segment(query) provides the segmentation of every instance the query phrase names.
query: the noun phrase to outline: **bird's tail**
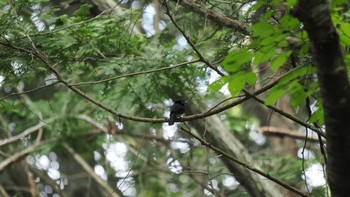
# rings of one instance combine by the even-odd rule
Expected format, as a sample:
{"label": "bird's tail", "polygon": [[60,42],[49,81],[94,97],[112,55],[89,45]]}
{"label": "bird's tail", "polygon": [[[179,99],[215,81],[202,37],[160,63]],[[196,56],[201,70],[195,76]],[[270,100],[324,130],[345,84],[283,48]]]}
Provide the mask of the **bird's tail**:
{"label": "bird's tail", "polygon": [[170,117],[168,123],[169,126],[174,124],[176,116],[175,114],[170,114]]}

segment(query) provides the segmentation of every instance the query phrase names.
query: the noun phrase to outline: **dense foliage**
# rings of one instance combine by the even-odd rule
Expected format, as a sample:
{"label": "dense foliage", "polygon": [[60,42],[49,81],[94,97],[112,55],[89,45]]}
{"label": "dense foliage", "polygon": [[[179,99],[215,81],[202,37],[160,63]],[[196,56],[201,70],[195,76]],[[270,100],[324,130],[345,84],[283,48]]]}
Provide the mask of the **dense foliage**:
{"label": "dense foliage", "polygon": [[[1,0],[0,7],[0,122],[1,146],[0,165],[0,191],[3,196],[225,196],[291,196],[298,195],[327,196],[329,192],[324,169],[326,164],[324,120],[321,94],[311,53],[309,40],[301,22],[290,14],[296,3],[292,0],[252,1],[124,1],[109,5],[109,9],[103,7],[107,1],[89,1],[85,4],[78,1],[62,1],[35,0],[19,1]],[[350,67],[350,55],[347,50],[350,43],[349,13],[344,1],[331,1],[329,8],[343,49],[346,66]],[[181,98],[189,101],[184,118],[174,126],[168,126],[166,122],[172,102]],[[260,174],[249,178],[246,173]]]}

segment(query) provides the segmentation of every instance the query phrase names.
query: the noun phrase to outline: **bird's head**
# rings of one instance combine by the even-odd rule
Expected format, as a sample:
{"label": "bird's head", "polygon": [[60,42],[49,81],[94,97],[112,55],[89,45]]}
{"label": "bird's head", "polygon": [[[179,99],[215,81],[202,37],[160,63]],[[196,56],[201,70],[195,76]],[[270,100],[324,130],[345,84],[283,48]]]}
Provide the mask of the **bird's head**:
{"label": "bird's head", "polygon": [[178,100],[173,103],[178,104],[184,105],[188,102],[185,100]]}

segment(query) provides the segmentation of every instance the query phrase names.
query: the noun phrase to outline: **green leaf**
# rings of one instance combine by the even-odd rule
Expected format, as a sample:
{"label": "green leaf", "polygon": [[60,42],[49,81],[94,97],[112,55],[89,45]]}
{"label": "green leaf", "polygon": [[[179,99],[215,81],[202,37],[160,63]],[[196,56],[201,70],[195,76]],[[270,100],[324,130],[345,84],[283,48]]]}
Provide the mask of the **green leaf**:
{"label": "green leaf", "polygon": [[251,85],[253,86],[255,83],[257,79],[256,74],[253,72],[249,72],[245,74],[245,81]]}
{"label": "green leaf", "polygon": [[68,47],[70,47],[76,43],[77,42],[75,38],[69,35],[66,35],[64,36],[56,42],[62,47],[62,49],[70,48]]}
{"label": "green leaf", "polygon": [[340,38],[341,42],[345,45],[350,45],[350,25],[349,23],[345,23],[341,22],[343,23],[338,23],[338,31]]}
{"label": "green leaf", "polygon": [[238,73],[233,76],[232,77],[232,78],[228,85],[228,88],[230,92],[232,97],[236,96],[241,92],[244,87],[246,83],[246,81],[244,79],[244,75],[241,75],[242,74]]}
{"label": "green leaf", "polygon": [[304,100],[309,96],[305,91],[305,89],[303,85],[298,82],[300,81],[294,80],[288,87],[288,91],[290,92],[291,98],[291,103],[294,108],[295,108],[306,101]]}
{"label": "green leaf", "polygon": [[265,104],[268,105],[272,105],[282,96],[286,93],[286,90],[282,88],[276,87],[278,88],[273,88],[273,89],[269,91],[267,98],[265,100]]}
{"label": "green leaf", "polygon": [[259,22],[255,24],[251,28],[253,32],[253,37],[258,37],[263,38],[269,36],[271,36],[275,31],[275,27],[272,25],[266,22]]}
{"label": "green leaf", "polygon": [[271,65],[271,69],[274,71],[284,64],[287,60],[289,57],[291,53],[291,51],[288,51],[288,52],[277,55],[277,57],[272,60]]}
{"label": "green leaf", "polygon": [[77,11],[75,11],[73,15],[78,17],[82,17],[83,18],[89,16],[91,7],[93,6],[88,4],[84,4],[82,5],[81,5]]}
{"label": "green leaf", "polygon": [[252,53],[246,49],[242,49],[242,50],[233,51],[228,54],[224,60],[222,64],[225,71],[229,72],[233,72],[239,70],[240,70],[242,64],[249,62],[252,58]]}
{"label": "green leaf", "polygon": [[286,1],[288,6],[291,7],[295,5],[296,5],[297,0],[288,0]]}
{"label": "green leaf", "polygon": [[318,104],[317,102],[316,107],[318,107],[316,111],[312,114],[309,120],[310,123],[318,123],[319,125],[323,125],[324,123],[324,121],[323,108],[319,106],[319,102]]}
{"label": "green leaf", "polygon": [[222,87],[230,81],[231,77],[232,76],[224,76],[220,78],[209,85],[207,89],[207,92],[215,92],[219,91]]}
{"label": "green leaf", "polygon": [[254,65],[259,65],[267,61],[272,57],[273,57],[274,54],[275,56],[275,52],[276,48],[274,47],[268,47],[270,48],[265,48],[264,51],[268,51],[266,53],[261,50],[261,51],[256,52],[253,62]]}
{"label": "green leaf", "polygon": [[299,67],[285,75],[278,83],[277,86],[280,86],[291,83],[294,79],[303,77],[308,74],[316,72],[314,67],[310,65],[307,66]]}
{"label": "green leaf", "polygon": [[290,31],[296,29],[300,27],[300,21],[294,17],[293,17],[289,15],[284,15],[279,21],[280,25],[278,26],[283,30],[285,30]]}
{"label": "green leaf", "polygon": [[310,45],[308,44],[304,44],[301,48],[298,55],[300,56],[298,57],[304,57],[307,53],[308,55],[308,53],[310,50]]}

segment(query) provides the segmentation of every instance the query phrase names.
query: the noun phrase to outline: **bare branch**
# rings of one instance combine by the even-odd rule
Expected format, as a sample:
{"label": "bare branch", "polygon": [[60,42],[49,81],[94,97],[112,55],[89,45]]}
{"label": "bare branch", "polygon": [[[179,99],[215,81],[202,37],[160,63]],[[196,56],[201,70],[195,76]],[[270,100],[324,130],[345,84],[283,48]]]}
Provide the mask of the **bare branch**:
{"label": "bare branch", "polygon": [[[263,135],[276,136],[285,137],[289,137],[301,140],[305,140],[305,134],[295,131],[282,128],[273,127],[269,126],[263,126],[265,127],[260,127],[256,130],[259,132],[263,134]],[[313,142],[318,142],[319,140],[320,139],[316,136],[307,137],[307,140]],[[325,140],[324,138],[323,140]]]}
{"label": "bare branch", "polygon": [[39,147],[50,142],[51,141],[44,141],[37,143],[34,145],[28,147],[22,150],[15,153],[0,163],[0,172],[1,172],[7,167],[11,164],[21,159],[34,150]]}
{"label": "bare branch", "polygon": [[19,134],[15,136],[1,140],[0,142],[0,146],[3,146],[14,142],[36,131],[40,129],[49,123],[55,120],[54,118],[51,118],[44,121],[41,121],[36,125],[26,129]]}
{"label": "bare branch", "polygon": [[66,143],[63,144],[65,145],[63,145],[68,152],[72,155],[75,160],[99,185],[106,190],[106,191],[110,196],[117,197],[121,197],[116,193],[115,193],[114,189],[98,176],[86,161],[77,153]]}

